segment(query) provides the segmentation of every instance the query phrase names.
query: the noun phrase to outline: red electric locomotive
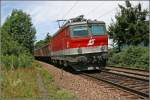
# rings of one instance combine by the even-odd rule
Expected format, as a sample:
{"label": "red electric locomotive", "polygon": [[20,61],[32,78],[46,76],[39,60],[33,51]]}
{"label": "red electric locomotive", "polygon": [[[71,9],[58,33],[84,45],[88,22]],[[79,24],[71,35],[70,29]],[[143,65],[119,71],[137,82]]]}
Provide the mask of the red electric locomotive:
{"label": "red electric locomotive", "polygon": [[108,36],[106,33],[106,27],[104,22],[102,21],[92,20],[88,20],[83,18],[83,15],[80,16],[69,20],[55,33],[51,41],[50,47],[51,52],[46,56],[49,56],[52,62],[55,63],[70,67],[71,67],[77,71],[90,70],[99,70],[106,65],[107,56],[108,48]]}

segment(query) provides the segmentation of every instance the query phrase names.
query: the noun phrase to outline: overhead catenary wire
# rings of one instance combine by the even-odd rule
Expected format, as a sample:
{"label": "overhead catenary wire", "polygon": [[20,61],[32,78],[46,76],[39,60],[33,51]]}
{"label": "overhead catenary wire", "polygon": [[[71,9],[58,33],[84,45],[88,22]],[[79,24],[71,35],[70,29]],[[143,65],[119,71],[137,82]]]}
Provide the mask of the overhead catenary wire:
{"label": "overhead catenary wire", "polygon": [[[70,8],[63,16],[62,19],[65,19],[67,16],[78,3],[78,1],[76,1]],[[97,18],[100,18],[105,16],[110,13],[115,9],[116,9],[116,7],[106,12]],[[88,14],[95,10],[100,4],[97,5],[97,6],[92,9],[92,10],[87,13]],[[66,22],[64,21],[62,25]],[[104,3],[101,4],[101,5],[102,6]]]}
{"label": "overhead catenary wire", "polygon": [[[113,8],[110,10],[104,13],[100,16],[98,18],[104,17],[105,16],[112,12],[114,10],[118,8],[116,7],[114,8]],[[119,4],[119,3],[120,2],[116,3]]]}
{"label": "overhead catenary wire", "polygon": [[116,7],[104,13],[100,16],[98,18],[104,17],[105,16],[112,12],[115,8],[116,10]]}
{"label": "overhead catenary wire", "polygon": [[72,9],[77,5],[78,1],[76,1],[66,13],[62,16],[61,21],[63,21],[62,25],[60,26],[59,20],[56,21],[59,23],[59,28],[64,25],[64,24],[66,21],[65,17],[69,14]]}
{"label": "overhead catenary wire", "polygon": [[67,12],[63,15],[62,19],[66,19],[65,18],[76,5],[77,5],[78,1],[76,1]]}
{"label": "overhead catenary wire", "polygon": [[[99,3],[97,6],[96,6],[85,15],[87,15],[94,11],[96,10],[94,9],[97,9],[100,5]],[[101,6],[105,4],[103,2],[102,4],[101,2]]]}

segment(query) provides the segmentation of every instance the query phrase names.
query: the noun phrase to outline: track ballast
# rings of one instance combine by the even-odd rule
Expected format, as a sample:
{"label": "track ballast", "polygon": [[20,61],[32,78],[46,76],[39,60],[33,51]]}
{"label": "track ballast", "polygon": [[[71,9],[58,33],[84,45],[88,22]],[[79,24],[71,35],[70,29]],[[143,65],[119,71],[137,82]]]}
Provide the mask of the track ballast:
{"label": "track ballast", "polygon": [[149,96],[149,80],[141,79],[134,77],[130,77],[126,75],[118,74],[107,71],[103,71],[99,73],[81,73],[81,75],[84,75],[94,79],[108,83],[114,86],[116,86],[131,93],[138,95],[143,98],[148,98]]}

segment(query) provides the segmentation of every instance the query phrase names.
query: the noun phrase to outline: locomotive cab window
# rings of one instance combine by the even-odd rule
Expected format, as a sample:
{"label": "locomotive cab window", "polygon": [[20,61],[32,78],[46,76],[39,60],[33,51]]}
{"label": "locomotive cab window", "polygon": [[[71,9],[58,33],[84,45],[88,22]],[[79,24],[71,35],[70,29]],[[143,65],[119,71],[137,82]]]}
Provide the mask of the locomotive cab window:
{"label": "locomotive cab window", "polygon": [[90,30],[94,36],[105,35],[106,32],[105,25],[96,24],[92,24],[91,26],[90,24],[90,28],[89,26]]}
{"label": "locomotive cab window", "polygon": [[75,26],[77,27],[72,27],[72,36],[75,37],[83,37],[88,36],[88,31],[87,26]]}

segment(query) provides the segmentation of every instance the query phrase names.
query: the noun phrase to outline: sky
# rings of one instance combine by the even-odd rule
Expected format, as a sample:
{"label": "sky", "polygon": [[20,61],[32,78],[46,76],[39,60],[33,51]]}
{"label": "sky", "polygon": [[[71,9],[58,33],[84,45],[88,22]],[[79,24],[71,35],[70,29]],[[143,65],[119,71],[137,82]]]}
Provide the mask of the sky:
{"label": "sky", "polygon": [[[33,25],[36,29],[37,33],[36,36],[36,40],[38,41],[44,39],[46,35],[49,32],[52,36],[59,28],[58,23],[55,21],[62,19],[69,19],[80,15],[84,15],[85,18],[90,19],[95,19],[106,22],[106,26],[108,29],[108,25],[113,22],[111,21],[113,20],[115,21],[114,15],[115,17],[115,15],[119,10],[118,4],[125,5],[125,2],[123,1],[1,1],[1,25],[5,22],[6,18],[10,15],[13,9],[21,9],[28,14],[30,14],[32,21]],[[149,1],[145,1],[141,0],[142,1],[132,1],[130,2],[134,5],[136,5],[140,2],[142,4],[142,8],[145,9],[149,9]],[[109,40],[109,44],[113,43],[111,42],[113,41]]]}

